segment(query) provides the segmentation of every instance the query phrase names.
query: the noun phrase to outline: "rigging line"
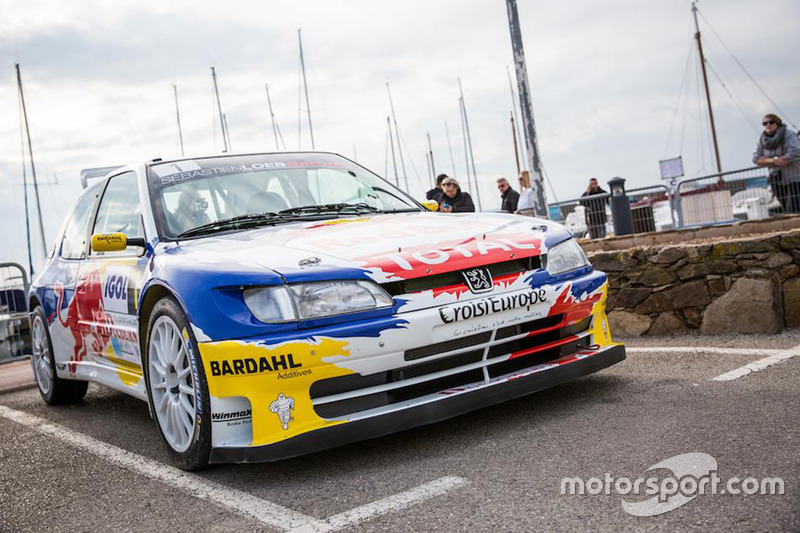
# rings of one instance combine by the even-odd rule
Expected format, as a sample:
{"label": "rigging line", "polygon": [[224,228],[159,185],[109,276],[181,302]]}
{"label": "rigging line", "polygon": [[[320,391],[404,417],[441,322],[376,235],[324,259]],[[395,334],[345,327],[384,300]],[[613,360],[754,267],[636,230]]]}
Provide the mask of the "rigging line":
{"label": "rigging line", "polygon": [[547,172],[545,168],[543,163],[540,160],[540,166],[542,170],[542,172],[549,187],[553,197],[553,202],[558,202],[558,200],[557,195]]}
{"label": "rigging line", "polygon": [[727,86],[710,62],[706,61],[706,65],[729,96],[737,109],[742,115],[753,130],[758,134],[758,130],[755,126],[755,120],[749,116]]}
{"label": "rigging line", "polygon": [[733,78],[726,72],[722,63],[710,47],[706,47],[706,57],[705,62],[707,67],[711,70],[715,70],[713,65],[716,64],[718,70],[712,72],[738,108],[753,129],[757,132],[758,130],[755,125],[757,123],[756,119],[747,112],[742,99],[738,97],[737,92],[733,84]]}
{"label": "rigging line", "polygon": [[710,30],[719,41],[735,62],[765,98],[771,103],[778,112],[782,114],[785,120],[791,124],[794,129],[798,127],[790,120],[788,115],[778,106],[760,85],[744,66],[732,51],[699,9],[697,11]]}
{"label": "rigging line", "polygon": [[425,185],[423,183],[414,161],[413,157],[409,149],[404,135],[400,133],[399,136],[402,143],[408,156],[417,181],[424,189]]}
{"label": "rigging line", "polygon": [[667,158],[669,146],[672,138],[673,130],[680,106],[681,103],[690,63],[691,63],[691,57],[694,45],[694,40],[693,37],[690,41],[688,49],[682,78],[675,107],[672,118],[664,151],[664,157]]}

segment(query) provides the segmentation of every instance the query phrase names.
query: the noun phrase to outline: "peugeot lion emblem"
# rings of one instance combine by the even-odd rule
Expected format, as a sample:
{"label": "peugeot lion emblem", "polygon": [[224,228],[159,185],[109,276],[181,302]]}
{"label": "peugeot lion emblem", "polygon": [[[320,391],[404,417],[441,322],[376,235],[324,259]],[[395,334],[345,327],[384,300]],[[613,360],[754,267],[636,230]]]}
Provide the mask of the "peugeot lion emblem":
{"label": "peugeot lion emblem", "polygon": [[484,267],[478,267],[467,270],[461,271],[465,281],[471,292],[476,293],[481,293],[491,291],[493,287],[492,276],[488,269]]}

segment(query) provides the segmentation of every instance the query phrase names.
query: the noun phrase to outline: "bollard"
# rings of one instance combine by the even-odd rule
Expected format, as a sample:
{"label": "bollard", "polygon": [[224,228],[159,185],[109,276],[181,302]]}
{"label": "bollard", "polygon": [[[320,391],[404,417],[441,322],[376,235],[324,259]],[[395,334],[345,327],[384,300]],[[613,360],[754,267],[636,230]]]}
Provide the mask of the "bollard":
{"label": "bollard", "polygon": [[619,177],[615,177],[608,182],[610,189],[610,205],[613,223],[614,232],[616,236],[629,235],[634,233],[632,214],[628,198],[625,192],[625,180]]}

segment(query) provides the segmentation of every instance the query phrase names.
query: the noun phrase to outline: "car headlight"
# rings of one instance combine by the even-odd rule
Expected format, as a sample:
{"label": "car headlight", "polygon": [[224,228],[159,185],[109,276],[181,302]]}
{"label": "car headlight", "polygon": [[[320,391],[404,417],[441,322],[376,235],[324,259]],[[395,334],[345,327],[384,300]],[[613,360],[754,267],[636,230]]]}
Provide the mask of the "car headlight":
{"label": "car headlight", "polygon": [[585,254],[579,244],[573,239],[569,239],[556,245],[548,250],[546,261],[546,270],[552,275],[556,275],[587,266],[589,262]]}
{"label": "car headlight", "polygon": [[274,323],[313,319],[390,307],[394,304],[392,298],[374,283],[362,280],[340,281],[302,283],[283,286],[248,289],[244,291],[245,303],[257,319],[263,322]]}

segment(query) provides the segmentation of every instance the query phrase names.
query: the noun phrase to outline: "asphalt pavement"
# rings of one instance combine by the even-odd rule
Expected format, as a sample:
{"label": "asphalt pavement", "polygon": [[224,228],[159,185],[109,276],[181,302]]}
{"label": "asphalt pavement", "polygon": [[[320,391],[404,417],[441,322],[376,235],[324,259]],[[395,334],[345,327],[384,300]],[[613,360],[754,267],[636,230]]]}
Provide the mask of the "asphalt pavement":
{"label": "asphalt pavement", "polygon": [[[800,522],[800,329],[773,336],[681,337],[630,340],[628,360],[593,376],[444,422],[279,463],[217,466],[189,476],[171,468],[144,403],[93,384],[84,402],[64,407],[46,407],[35,388],[0,394],[0,531],[276,531],[280,530],[419,531],[729,530],[734,531],[799,531]],[[668,470],[646,471],[661,461],[691,453],[712,457],[721,480],[781,478],[784,494],[700,494],[674,509],[650,516],[634,516],[623,508],[623,501],[643,502],[648,496],[612,493],[573,495],[561,493],[563,478],[643,478],[656,473],[668,478]]]}

